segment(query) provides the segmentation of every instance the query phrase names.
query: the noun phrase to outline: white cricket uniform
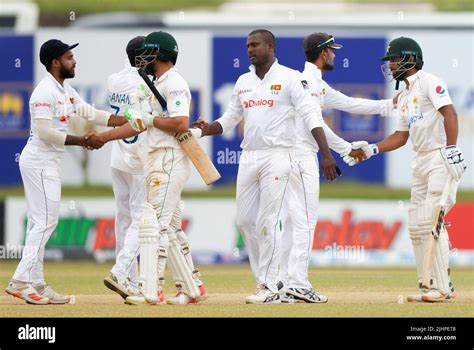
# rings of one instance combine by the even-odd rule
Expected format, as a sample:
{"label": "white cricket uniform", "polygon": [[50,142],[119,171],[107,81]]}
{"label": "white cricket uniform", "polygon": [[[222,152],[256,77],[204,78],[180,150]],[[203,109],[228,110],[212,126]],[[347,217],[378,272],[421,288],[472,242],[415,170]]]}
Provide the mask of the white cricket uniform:
{"label": "white cricket uniform", "polygon": [[[146,133],[142,133],[128,139],[118,140],[113,142],[111,155],[112,183],[116,204],[115,225],[116,247],[116,262],[111,271],[122,278],[129,278],[133,287],[138,287],[137,257],[139,252],[138,229],[143,204],[145,200],[145,181],[143,173],[143,164],[140,158],[140,149],[144,147]],[[108,96],[110,105],[116,115],[123,115],[124,110],[132,105],[131,94],[136,94],[138,89],[143,95],[150,94],[143,80],[139,75],[136,68],[131,66],[128,59],[126,59],[124,68],[120,71],[111,75],[108,79]],[[139,107],[146,110],[146,103]]]}
{"label": "white cricket uniform", "polygon": [[[295,156],[292,175],[289,188],[290,192],[288,198],[284,205],[284,211],[282,216],[284,232],[283,252],[282,263],[280,267],[280,277],[286,288],[302,288],[309,289],[313,287],[308,279],[308,266],[313,244],[314,235],[317,219],[319,196],[319,168],[317,156],[318,146],[316,142],[301,120],[297,118],[296,127],[297,140],[295,150]],[[337,109],[351,113],[364,114],[379,114],[383,116],[388,116],[394,107],[391,99],[375,101],[361,98],[351,98],[332,88],[322,78],[322,73],[314,63],[306,62],[302,75],[309,85],[310,93],[322,110],[325,107]],[[348,154],[351,150],[351,144],[338,136],[324,123],[324,131],[330,148],[342,155]]]}
{"label": "white cricket uniform", "polygon": [[45,284],[43,269],[43,263],[45,246],[51,235],[55,230],[58,223],[61,193],[60,164],[65,145],[58,146],[43,141],[38,137],[36,124],[38,119],[45,119],[52,120],[54,129],[67,135],[69,126],[69,116],[73,113],[75,104],[83,103],[82,99],[72,87],[65,80],[63,86],[48,72],[33,91],[29,101],[31,120],[30,136],[20,156],[19,165],[24,187],[27,204],[28,220],[24,254],[13,276],[14,280],[36,284]]}
{"label": "white cricket uniform", "polygon": [[[439,203],[448,174],[448,170],[441,153],[446,146],[446,135],[444,125],[444,116],[438,111],[441,107],[453,104],[445,82],[431,74],[420,70],[415,74],[408,77],[409,87],[403,89],[398,99],[399,121],[397,131],[408,131],[416,154],[412,162],[412,174],[411,203],[409,214],[409,230],[414,248],[417,265],[418,279],[420,283],[422,278],[423,255],[426,248],[423,243],[428,241],[423,239],[417,239],[412,228],[412,213],[426,202],[434,204]],[[435,285],[442,293],[449,290],[447,274],[449,247],[447,231],[443,230],[440,235],[437,245],[442,248],[443,256],[443,276],[432,275]],[[454,180],[448,197],[447,204],[449,210],[455,203],[458,182]],[[431,223],[428,223],[424,237],[428,237],[431,228]],[[436,280],[441,278],[444,282],[436,286]]]}
{"label": "white cricket uniform", "polygon": [[256,75],[254,66],[250,66],[250,72],[240,76],[236,82],[231,100],[223,116],[217,120],[222,126],[224,133],[237,125],[243,118],[245,123],[244,128],[244,136],[241,146],[243,150],[240,160],[237,181],[237,224],[244,238],[252,270],[258,284],[263,284],[273,292],[277,292],[278,270],[280,262],[282,238],[278,223],[290,176],[295,138],[295,115],[302,119],[305,127],[310,130],[322,126],[321,114],[317,112],[308,92],[303,86],[301,73],[281,65],[276,60],[262,80]]}
{"label": "white cricket uniform", "polygon": [[[149,127],[146,132],[147,152],[144,170],[147,190],[147,201],[157,210],[157,217],[162,231],[168,230],[174,213],[179,204],[183,188],[190,175],[191,163],[173,134],[165,132],[157,128]],[[174,67],[163,74],[155,83],[157,90],[167,103],[167,110],[164,111],[156,98],[152,96],[150,101],[154,116],[169,118],[183,116],[190,117],[191,94],[187,83]]]}

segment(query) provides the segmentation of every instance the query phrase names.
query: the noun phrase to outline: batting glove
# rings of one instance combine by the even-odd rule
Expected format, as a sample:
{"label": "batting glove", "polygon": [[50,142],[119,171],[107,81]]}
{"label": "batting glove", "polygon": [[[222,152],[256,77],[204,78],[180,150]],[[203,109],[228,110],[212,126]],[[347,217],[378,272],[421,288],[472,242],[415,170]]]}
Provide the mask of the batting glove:
{"label": "batting glove", "polygon": [[145,131],[148,127],[153,125],[153,122],[154,116],[150,114],[139,111],[131,108],[128,108],[124,111],[124,115],[134,130],[141,132]]}
{"label": "batting glove", "polygon": [[[367,160],[373,156],[378,154],[379,153],[378,146],[375,144],[367,144],[367,142],[363,141],[358,141],[353,143],[354,146],[354,144],[359,147],[353,147],[353,149],[361,148],[365,155]],[[343,161],[350,166],[354,166],[360,162],[356,159],[350,156],[346,155],[347,156],[343,157]]]}
{"label": "batting glove", "polygon": [[446,147],[441,153],[445,162],[449,172],[455,181],[459,181],[462,175],[465,171],[467,167],[464,158],[462,151],[455,145],[451,145]]}

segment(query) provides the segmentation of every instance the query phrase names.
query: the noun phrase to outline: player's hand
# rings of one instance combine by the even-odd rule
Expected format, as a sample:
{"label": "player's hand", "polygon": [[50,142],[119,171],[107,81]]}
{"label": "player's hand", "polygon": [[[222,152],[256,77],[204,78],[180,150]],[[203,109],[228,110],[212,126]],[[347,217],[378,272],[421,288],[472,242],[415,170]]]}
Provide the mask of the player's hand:
{"label": "player's hand", "polygon": [[365,158],[361,160],[351,156],[350,154],[343,157],[344,162],[350,166],[353,166],[361,162],[361,161],[370,159],[373,155],[375,155],[379,153],[377,145],[373,144],[369,144],[368,145],[366,141],[358,141],[352,143],[353,147],[353,151],[355,149],[360,149],[364,154]]}
{"label": "player's hand", "polygon": [[100,149],[106,142],[106,141],[99,133],[98,135],[96,131],[93,131],[89,132],[83,136],[84,140],[83,147],[84,147],[89,150],[93,150]]}
{"label": "player's hand", "polygon": [[330,152],[326,153],[328,154],[322,154],[322,161],[321,163],[323,176],[325,176],[328,181],[333,181],[336,179],[338,172],[336,169],[336,163]]}
{"label": "player's hand", "polygon": [[464,158],[462,151],[455,145],[450,145],[452,146],[448,146],[441,152],[444,159],[449,172],[455,181],[459,181],[462,175],[465,171],[467,167]]}
{"label": "player's hand", "polygon": [[190,126],[193,128],[197,128],[201,129],[202,135],[200,136],[205,136],[209,134],[209,130],[210,124],[205,121],[201,118],[200,118]]}
{"label": "player's hand", "polygon": [[349,156],[356,160],[358,163],[364,161],[366,158],[364,151],[360,149],[352,149],[350,153],[347,155]]}
{"label": "player's hand", "polygon": [[127,108],[124,112],[124,116],[125,116],[127,120],[135,131],[142,132],[146,130],[148,126],[152,125],[154,117],[150,114],[139,111],[131,108]]}

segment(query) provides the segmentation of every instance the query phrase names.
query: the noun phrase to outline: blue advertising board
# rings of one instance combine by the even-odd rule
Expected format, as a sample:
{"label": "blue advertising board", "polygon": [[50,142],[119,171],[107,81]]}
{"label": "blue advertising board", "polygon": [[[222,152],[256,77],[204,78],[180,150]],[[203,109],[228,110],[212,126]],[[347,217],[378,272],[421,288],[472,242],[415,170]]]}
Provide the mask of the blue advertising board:
{"label": "blue advertising board", "polygon": [[[341,37],[336,40],[345,46],[340,50],[336,50],[335,69],[325,74],[324,78],[330,85],[349,96],[376,99],[384,99],[385,85],[384,78],[379,68],[381,63],[379,59],[385,51],[386,41],[384,37],[372,38],[349,38]],[[213,72],[212,83],[212,110],[213,120],[217,119],[223,114],[230,99],[235,81],[242,74],[248,72],[249,62],[247,55],[245,36],[213,36],[212,59]],[[361,116],[333,110],[326,110],[322,112],[328,125],[340,136],[348,141],[365,140],[374,142],[384,138],[384,119],[378,115],[372,116]],[[236,179],[238,166],[238,161],[233,162],[232,159],[238,159],[243,127],[239,126],[227,134],[213,137],[212,152],[213,160],[222,176],[221,184],[233,183]],[[385,181],[385,159],[383,155],[378,156],[356,167],[348,167],[335,155],[338,164],[344,173],[341,179],[380,183]],[[302,49],[303,37],[283,37],[276,40],[276,56],[281,64],[302,71],[306,60]]]}
{"label": "blue advertising board", "polygon": [[29,116],[29,100],[33,87],[33,55],[34,39],[32,35],[0,35],[0,51],[3,53],[0,56],[0,65],[1,69],[0,78],[0,147],[2,154],[2,172],[0,172],[0,185],[16,185],[21,183],[21,179],[18,167],[18,157],[28,137],[30,121]]}

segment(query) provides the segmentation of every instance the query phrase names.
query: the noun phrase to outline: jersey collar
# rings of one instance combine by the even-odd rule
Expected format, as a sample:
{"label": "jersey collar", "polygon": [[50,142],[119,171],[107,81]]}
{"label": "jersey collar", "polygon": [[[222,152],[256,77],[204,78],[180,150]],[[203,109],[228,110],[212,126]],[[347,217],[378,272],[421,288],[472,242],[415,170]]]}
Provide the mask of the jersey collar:
{"label": "jersey collar", "polygon": [[420,75],[421,70],[418,71],[414,74],[406,78],[409,83],[409,84],[410,89],[413,85],[413,82],[418,78],[419,78],[421,74]]}
{"label": "jersey collar", "polygon": [[[279,66],[278,60],[276,57],[274,62],[268,71],[265,75],[264,79],[274,70]],[[256,76],[255,66],[254,65],[250,65],[249,68],[250,71]]]}
{"label": "jersey collar", "polygon": [[304,69],[309,71],[318,81],[322,80],[322,73],[320,69],[314,64],[310,62],[305,62],[305,64]]}
{"label": "jersey collar", "polygon": [[171,72],[176,71],[177,71],[175,67],[171,67],[171,68],[167,70],[164,74],[159,77],[161,78],[158,78],[157,83],[159,83],[166,79]]}
{"label": "jersey collar", "polygon": [[[46,72],[46,77],[52,81],[55,85],[61,92],[65,92],[65,88],[54,78],[50,72]],[[63,84],[66,84],[65,80]]]}

